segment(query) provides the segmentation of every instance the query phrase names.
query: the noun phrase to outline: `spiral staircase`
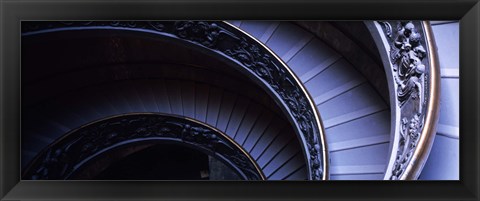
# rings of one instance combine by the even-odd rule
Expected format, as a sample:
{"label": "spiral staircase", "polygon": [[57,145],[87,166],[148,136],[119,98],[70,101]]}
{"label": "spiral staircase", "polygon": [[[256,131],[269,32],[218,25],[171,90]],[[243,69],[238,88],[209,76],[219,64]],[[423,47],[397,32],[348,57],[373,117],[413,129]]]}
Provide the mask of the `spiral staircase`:
{"label": "spiral staircase", "polygon": [[[33,40],[25,42],[32,47],[49,50],[44,52],[21,52],[32,58],[24,65],[30,67],[33,73],[21,78],[26,84],[22,86],[22,94],[34,98],[22,102],[22,156],[22,167],[26,168],[31,161],[47,147],[65,134],[86,124],[113,116],[136,113],[172,114],[196,120],[218,129],[243,148],[267,180],[308,180],[308,165],[293,126],[283,114],[281,108],[259,87],[249,82],[247,77],[226,69],[229,65],[222,61],[210,60],[198,64],[195,59],[204,58],[206,54],[196,53],[192,50],[176,50],[167,44],[167,48],[157,50],[170,56],[159,61],[151,51],[154,45],[162,43],[150,37],[144,41],[139,40],[125,41],[135,36],[106,31],[98,35],[81,34],[75,37],[76,42],[69,42],[59,34],[45,41],[41,34],[29,36]],[[304,86],[320,114],[328,150],[329,180],[384,180],[392,152],[392,112],[385,79],[377,79],[341,48],[326,34],[322,34],[299,22],[231,21],[230,24],[247,33],[267,47],[287,65]],[[440,115],[433,147],[419,179],[431,180],[444,179],[458,179],[459,142],[458,129],[459,123],[458,22],[431,22],[439,55],[441,74],[441,94]],[[339,43],[354,44],[358,47],[364,47],[361,53],[379,65],[378,59],[368,44],[340,23],[327,24],[329,29],[341,35]],[[91,50],[86,55],[100,55],[109,59],[109,64],[95,61],[96,56],[70,55],[70,47],[80,47],[84,50]],[[94,37],[100,37],[105,46],[96,46],[87,42]],[[375,68],[381,75],[385,75],[383,68]],[[131,49],[152,44],[150,48]],[[49,67],[35,70],[36,65]],[[111,52],[105,51],[104,47],[113,48]],[[114,39],[104,38],[113,33]],[[137,61],[128,58],[143,58]],[[76,64],[68,67],[73,60]],[[108,73],[113,70],[119,73]]]}

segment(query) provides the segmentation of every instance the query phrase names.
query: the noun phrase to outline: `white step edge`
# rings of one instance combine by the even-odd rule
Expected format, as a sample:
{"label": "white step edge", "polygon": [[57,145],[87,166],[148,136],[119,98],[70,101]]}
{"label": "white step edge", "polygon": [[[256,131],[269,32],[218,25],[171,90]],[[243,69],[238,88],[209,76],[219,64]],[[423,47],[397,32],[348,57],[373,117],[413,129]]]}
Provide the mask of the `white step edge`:
{"label": "white step edge", "polygon": [[374,105],[376,106],[372,106],[364,108],[363,109],[352,112],[342,115],[335,117],[330,119],[324,120],[324,128],[327,129],[338,125],[358,119],[377,112],[381,111],[385,109],[385,107],[380,105]]}
{"label": "white step edge", "polygon": [[444,78],[459,78],[459,69],[446,68],[442,68],[441,71],[441,77]]}
{"label": "white step edge", "polygon": [[437,124],[437,134],[443,136],[456,139],[459,139],[459,127],[449,125],[441,124]]}
{"label": "white step edge", "polygon": [[354,165],[350,166],[331,166],[330,169],[330,174],[333,175],[342,175],[361,174],[374,174],[379,173],[383,174],[385,170],[385,165]]}
{"label": "white step edge", "polygon": [[314,38],[313,35],[309,34],[302,38],[288,51],[283,55],[282,54],[281,59],[286,63],[288,62],[299,52]]}
{"label": "white step edge", "polygon": [[266,44],[273,34],[280,24],[280,22],[273,22],[273,24],[272,22],[264,33],[259,39],[259,40],[265,44]]}
{"label": "white step edge", "polygon": [[317,106],[322,104],[336,97],[341,94],[346,92],[355,87],[360,85],[360,84],[364,83],[365,79],[362,77],[356,77],[355,79],[348,82],[329,91],[321,95],[314,98],[314,101]]}
{"label": "white step edge", "polygon": [[314,67],[304,74],[300,76],[300,80],[305,84],[328,67],[332,65],[336,62],[340,60],[342,58],[340,55],[336,54],[335,55],[327,59],[321,63]]}
{"label": "white step edge", "polygon": [[328,144],[329,151],[332,152],[346,150],[363,147],[373,145],[389,142],[390,140],[390,136],[388,135],[380,135],[378,136],[368,137],[351,140],[332,143]]}

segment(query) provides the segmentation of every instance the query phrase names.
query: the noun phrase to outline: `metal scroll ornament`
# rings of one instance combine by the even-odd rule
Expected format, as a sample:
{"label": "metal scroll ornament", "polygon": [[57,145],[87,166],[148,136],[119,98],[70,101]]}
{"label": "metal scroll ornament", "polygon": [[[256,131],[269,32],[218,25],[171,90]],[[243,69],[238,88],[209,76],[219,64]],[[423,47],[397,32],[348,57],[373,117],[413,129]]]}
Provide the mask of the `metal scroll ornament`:
{"label": "metal scroll ornament", "polygon": [[213,51],[236,62],[247,71],[249,75],[253,75],[254,79],[260,80],[281,104],[280,106],[286,109],[290,118],[295,125],[305,151],[307,165],[309,172],[308,179],[319,180],[323,179],[323,160],[322,155],[321,132],[314,113],[314,105],[309,104],[308,94],[304,93],[292,74],[289,72],[275,56],[257,42],[240,31],[223,22],[197,21],[121,21],[117,22],[107,21],[98,21],[88,22],[77,21],[73,22],[22,22],[22,31],[24,36],[50,30],[51,31],[89,29],[116,29],[134,31],[140,31],[158,34],[198,45]]}
{"label": "metal scroll ornament", "polygon": [[33,162],[24,174],[23,179],[41,180],[50,179],[69,179],[74,177],[76,171],[78,170],[92,158],[114,148],[122,145],[144,141],[169,142],[176,142],[189,145],[207,153],[217,158],[233,168],[243,179],[250,180],[262,180],[261,174],[256,168],[253,162],[236,146],[217,131],[196,122],[186,119],[172,116],[157,114],[132,114],[105,119],[91,124],[70,133],[64,138],[54,143],[41,153]]}
{"label": "metal scroll ornament", "polygon": [[[407,21],[400,22],[395,21],[393,22],[380,22],[384,30],[385,35],[387,35],[390,45],[390,61],[393,67],[392,71],[393,73],[396,85],[396,92],[397,106],[400,110],[400,114],[399,131],[400,135],[398,148],[390,179],[395,180],[399,179],[412,158],[413,153],[418,143],[419,137],[423,128],[425,119],[425,110],[428,97],[428,85],[427,58],[427,53],[423,45],[425,42],[423,36],[416,27],[417,22]],[[392,25],[397,28],[392,30]]]}

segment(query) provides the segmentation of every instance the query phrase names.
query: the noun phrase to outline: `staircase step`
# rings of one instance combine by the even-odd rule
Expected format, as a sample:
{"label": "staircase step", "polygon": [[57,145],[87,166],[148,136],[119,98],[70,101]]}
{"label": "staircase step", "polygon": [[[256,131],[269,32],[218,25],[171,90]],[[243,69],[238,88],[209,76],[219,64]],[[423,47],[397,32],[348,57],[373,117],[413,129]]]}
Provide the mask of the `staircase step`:
{"label": "staircase step", "polygon": [[342,57],[330,48],[323,42],[316,38],[312,38],[314,39],[310,42],[294,56],[287,62],[288,66],[301,78],[303,82],[305,82],[316,74]]}
{"label": "staircase step", "polygon": [[307,169],[305,165],[302,165],[293,172],[289,174],[282,178],[280,179],[283,180],[306,180],[306,176],[304,175],[307,175]]}
{"label": "staircase step", "polygon": [[327,142],[329,144],[358,139],[380,136],[381,135],[388,134],[390,137],[390,112],[387,110],[383,110],[383,111],[376,113],[339,125],[325,129]]}
{"label": "staircase step", "polygon": [[284,55],[295,46],[298,42],[307,37],[312,34],[310,34],[297,26],[293,24],[287,23],[281,23],[278,27],[273,33],[273,34],[266,43],[266,44],[271,50],[275,52],[276,55],[280,56]]}
{"label": "staircase step", "polygon": [[196,95],[195,88],[195,83],[191,81],[182,81],[180,86],[181,90],[182,103],[183,111],[183,115],[187,117],[194,118],[195,118],[195,93]]}
{"label": "staircase step", "polygon": [[333,152],[330,153],[331,162],[331,166],[349,166],[356,165],[354,166],[377,165],[387,165],[387,157],[389,153],[389,143],[382,143],[384,144],[379,144],[351,149]]}
{"label": "staircase step", "polygon": [[385,108],[384,107],[378,106],[372,106],[365,108],[349,113],[338,116],[334,118],[328,119],[324,121],[324,128],[327,129],[348,122],[376,113],[381,111]]}
{"label": "staircase step", "polygon": [[233,112],[234,107],[237,100],[237,96],[235,94],[227,92],[224,92],[223,95],[221,103],[221,108],[220,108],[217,120],[216,128],[217,128],[222,131],[225,132],[232,112]]}
{"label": "staircase step", "polygon": [[286,62],[290,61],[293,57],[309,43],[313,38],[313,36],[311,35],[306,35],[298,41],[294,46],[292,46],[290,50],[283,55],[281,57],[282,60]]}
{"label": "staircase step", "polygon": [[387,106],[372,87],[368,84],[364,83],[328,101],[317,106],[323,120],[326,121],[338,117],[342,115],[353,114],[358,111],[367,111],[367,109],[379,111],[387,108]]}
{"label": "staircase step", "polygon": [[260,41],[264,43],[264,44],[268,42],[266,41],[269,41],[273,34],[280,24],[279,22],[272,22],[268,27],[264,33],[259,37]]}
{"label": "staircase step", "polygon": [[329,66],[320,72],[311,79],[304,83],[306,87],[309,90],[310,94],[314,97],[320,96],[344,84],[354,80],[365,80],[354,68],[354,67],[345,60],[341,59]]}
{"label": "staircase step", "polygon": [[237,133],[240,126],[245,119],[246,113],[250,103],[250,100],[245,98],[240,98],[237,102],[233,111],[229,119],[226,130],[226,134],[230,136],[233,140],[234,138]]}
{"label": "staircase step", "polygon": [[252,129],[247,135],[244,142],[239,141],[241,142],[240,143],[246,150],[250,151],[254,146],[267,130],[271,124],[273,120],[273,116],[272,114],[267,112],[263,112],[257,121]]}
{"label": "staircase step", "polygon": [[383,174],[385,170],[386,166],[384,165],[353,165],[351,166],[331,166],[331,175],[343,175],[350,174],[348,175],[355,174]]}
{"label": "staircase step", "polygon": [[390,135],[388,134],[384,134],[386,135],[381,135],[372,137],[362,138],[345,141],[334,143],[328,144],[328,145],[330,152],[334,152],[339,151],[352,149],[362,147],[374,145],[378,144],[387,143],[390,141]]}
{"label": "staircase step", "polygon": [[195,94],[194,108],[195,108],[194,114],[194,118],[198,120],[203,122],[207,122],[207,113],[208,109],[209,95],[210,89],[208,85],[200,83],[196,83],[195,88],[196,93]]}
{"label": "staircase step", "polygon": [[351,174],[335,175],[331,175],[330,178],[332,180],[383,180],[384,178],[384,174],[382,173],[378,174]]}
{"label": "staircase step", "polygon": [[252,130],[257,120],[258,122],[259,120],[260,114],[262,111],[261,107],[256,103],[251,102],[249,106],[247,112],[246,112],[242,121],[237,131],[234,136],[234,139],[238,142],[242,144],[248,136]]}
{"label": "staircase step", "polygon": [[218,119],[220,112],[222,102],[223,90],[220,89],[215,87],[211,87],[209,93],[209,97],[208,101],[206,123],[210,125],[215,126],[218,124]]}
{"label": "staircase step", "polygon": [[356,79],[352,80],[341,85],[337,87],[314,98],[314,101],[316,105],[320,105],[354,88],[364,83],[365,81],[366,80],[362,77],[357,77]]}
{"label": "staircase step", "polygon": [[[281,180],[287,178],[289,179],[287,180],[305,180],[307,175],[306,170],[306,169],[301,168],[306,166],[301,163],[304,163],[305,158],[304,160],[303,154],[299,153],[295,154],[292,158],[285,163],[279,168],[275,171],[270,174],[269,173],[268,179],[275,180]],[[292,178],[289,178],[293,176],[292,174],[296,174],[298,172],[302,174],[300,175],[296,175]]]}

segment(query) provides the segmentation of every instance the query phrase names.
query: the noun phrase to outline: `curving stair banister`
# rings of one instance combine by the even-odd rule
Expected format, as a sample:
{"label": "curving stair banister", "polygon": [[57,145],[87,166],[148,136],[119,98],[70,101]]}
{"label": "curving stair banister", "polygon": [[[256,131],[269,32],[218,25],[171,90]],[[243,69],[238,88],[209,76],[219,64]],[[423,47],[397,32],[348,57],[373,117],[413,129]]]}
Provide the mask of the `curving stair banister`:
{"label": "curving stair banister", "polygon": [[439,59],[439,63],[441,79],[440,106],[440,114],[439,121],[437,125],[437,132],[433,146],[428,159],[419,178],[421,180],[456,180],[460,179],[460,146],[460,135],[459,131],[460,119],[459,115],[460,107],[459,105],[460,93],[459,83],[460,79],[460,53],[459,48],[460,40],[459,29],[460,23],[457,21],[432,21],[431,24],[436,43]]}

